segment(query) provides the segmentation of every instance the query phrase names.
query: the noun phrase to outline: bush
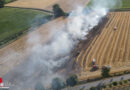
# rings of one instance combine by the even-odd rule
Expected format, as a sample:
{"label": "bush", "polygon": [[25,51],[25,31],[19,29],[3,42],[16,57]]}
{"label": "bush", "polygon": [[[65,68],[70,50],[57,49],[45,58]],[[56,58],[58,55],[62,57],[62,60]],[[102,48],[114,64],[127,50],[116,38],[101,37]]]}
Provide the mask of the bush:
{"label": "bush", "polygon": [[106,88],[106,85],[103,85],[102,88]]}
{"label": "bush", "polygon": [[4,0],[0,0],[0,8],[3,8],[4,6]]}
{"label": "bush", "polygon": [[125,80],[122,82],[127,83],[128,83],[128,80]]}
{"label": "bush", "polygon": [[55,19],[56,18],[61,16],[65,16],[66,15],[64,11],[62,10],[58,4],[54,4],[56,5],[53,5],[53,10]]}
{"label": "bush", "polygon": [[110,68],[111,67],[104,66],[102,69],[102,74],[101,72],[102,77],[109,77],[110,75],[109,76]]}
{"label": "bush", "polygon": [[109,84],[109,87],[112,88],[112,84]]}
{"label": "bush", "polygon": [[69,86],[75,86],[77,84],[78,80],[78,79],[77,75],[73,75],[71,76],[66,80],[66,84]]}
{"label": "bush", "polygon": [[123,82],[121,81],[118,83],[121,85],[123,85]]}
{"label": "bush", "polygon": [[128,71],[124,71],[124,74],[129,74],[130,72]]}
{"label": "bush", "polygon": [[37,82],[35,86],[35,90],[45,90],[45,89],[41,82]]}
{"label": "bush", "polygon": [[127,80],[130,81],[130,79]]}
{"label": "bush", "polygon": [[84,90],[82,87],[80,90]]}
{"label": "bush", "polygon": [[117,86],[118,83],[116,82],[111,83],[115,86]]}
{"label": "bush", "polygon": [[52,81],[51,87],[52,85],[53,90],[62,90],[60,89],[64,88],[65,84],[64,83],[61,79],[57,78],[54,78]]}
{"label": "bush", "polygon": [[96,90],[96,87],[91,87],[90,90]]}

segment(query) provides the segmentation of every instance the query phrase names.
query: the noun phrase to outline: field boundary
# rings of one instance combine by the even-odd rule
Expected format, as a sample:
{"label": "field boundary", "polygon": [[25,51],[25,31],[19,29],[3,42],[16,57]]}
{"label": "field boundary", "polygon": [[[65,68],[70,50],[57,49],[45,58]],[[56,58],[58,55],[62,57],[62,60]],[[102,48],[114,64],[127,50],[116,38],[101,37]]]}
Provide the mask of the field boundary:
{"label": "field boundary", "polygon": [[[4,42],[2,44],[0,43],[0,49],[9,44],[13,42],[23,36],[27,34],[28,31],[30,31],[29,28],[26,30],[22,31],[15,34],[10,37],[5,38],[5,39],[0,41],[1,42]],[[43,23],[43,24],[47,23],[52,20],[54,19],[50,17],[52,17],[53,16],[47,16],[45,17],[49,20]],[[50,21],[49,19],[50,18]],[[40,25],[39,24],[39,26],[40,26]]]}
{"label": "field boundary", "polygon": [[119,12],[120,11],[121,12],[130,11],[130,8],[123,8],[119,9],[110,9],[110,12]]}
{"label": "field boundary", "polygon": [[5,6],[5,8],[14,8],[25,9],[36,10],[46,12],[46,13],[53,14],[53,12],[48,10],[35,8],[31,8],[21,7],[9,6]]}
{"label": "field boundary", "polygon": [[[89,79],[85,81],[79,81],[77,85],[73,87],[70,87],[71,89],[74,88],[72,89],[83,87],[83,86],[87,86],[91,84],[92,87],[95,87],[100,84],[95,85],[95,81],[96,83],[100,83],[101,86],[101,84],[104,85],[108,85],[113,82],[118,82],[122,81],[123,83],[124,80],[128,80],[129,78],[129,74],[130,76],[129,72],[128,74],[125,74],[116,76],[112,76],[107,78],[103,78],[101,77],[94,79],[96,80],[92,79],[94,80]],[[107,89],[102,89],[105,90]],[[66,90],[65,88],[64,90]],[[105,82],[106,81],[108,82]],[[91,88],[91,87],[90,86],[90,88]],[[78,89],[76,89],[76,90],[77,90]],[[86,89],[85,88],[85,90],[86,90]],[[88,89],[87,88],[87,90],[88,90]]]}
{"label": "field boundary", "polygon": [[[20,38],[22,36],[26,34],[27,34],[27,32],[31,30],[29,30],[31,27],[28,28],[22,31],[16,33],[11,36],[4,38],[6,39],[0,40],[0,49],[9,44]],[[49,13],[50,14],[47,13],[43,10],[39,10],[39,12],[42,11],[46,13],[48,15],[46,15],[42,18],[46,20],[45,21],[40,23],[37,25],[38,27],[44,24],[49,22],[49,21],[53,20],[53,15]],[[9,7],[5,6],[4,8],[12,8],[23,9],[27,9],[25,8],[21,8],[13,7]],[[37,10],[35,9],[29,9],[32,10]]]}

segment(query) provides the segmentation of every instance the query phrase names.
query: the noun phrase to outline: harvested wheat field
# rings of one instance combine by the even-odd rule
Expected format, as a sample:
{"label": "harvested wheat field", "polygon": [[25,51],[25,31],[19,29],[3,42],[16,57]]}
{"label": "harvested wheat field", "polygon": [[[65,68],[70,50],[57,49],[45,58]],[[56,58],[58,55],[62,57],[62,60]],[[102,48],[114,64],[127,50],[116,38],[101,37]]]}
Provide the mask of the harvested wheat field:
{"label": "harvested wheat field", "polygon": [[[6,73],[12,69],[16,66],[20,64],[26,60],[27,60],[28,55],[29,56],[31,48],[38,43],[38,44],[42,43],[42,44],[46,42],[50,37],[51,39],[51,34],[53,33],[49,33],[54,31],[55,32],[57,31],[51,28],[53,28],[51,25],[54,24],[58,26],[60,25],[62,29],[62,24],[63,26],[65,22],[64,18],[60,17],[62,18],[59,18],[48,23],[41,26],[42,27],[37,28],[37,30],[29,32],[29,34],[27,34],[19,38],[19,39],[0,49],[0,73],[1,71],[0,76],[2,76]],[[32,41],[35,43],[31,43],[31,46],[30,43],[31,41],[30,42],[29,38],[34,35],[37,36],[37,35],[41,36],[39,37],[43,39],[41,40],[40,38],[40,42],[39,40],[38,42],[36,38],[38,37],[36,37],[32,38]],[[56,27],[55,28],[60,28],[58,27],[54,26]]]}
{"label": "harvested wheat field", "polygon": [[[30,32],[29,33],[29,34],[24,35],[15,41],[13,41],[8,45],[7,45],[4,47],[0,49],[0,76],[2,76],[12,69],[16,66],[20,64],[25,61],[27,57],[29,54],[29,49],[31,48],[29,44],[29,48],[28,45],[28,37],[30,34],[34,34],[38,33],[39,34],[40,32],[40,35],[43,39],[37,43],[39,43],[43,42],[42,43],[47,41],[50,36],[51,38],[51,33],[49,32],[53,32],[50,30],[53,30],[54,32],[57,31],[52,28],[58,28],[59,31],[59,28],[63,28],[62,25],[64,26],[66,21],[66,19],[65,19],[61,17],[62,18],[59,18],[55,20],[48,22],[50,23],[45,24],[38,28],[35,28],[38,30]],[[68,2],[76,2],[75,3],[75,5],[79,3],[80,4],[84,4],[84,7],[88,2],[90,0],[70,0],[67,2],[66,0],[19,0],[15,1],[11,3],[6,4],[6,6],[22,7],[27,8],[36,8],[40,9],[40,8],[42,9],[48,7],[48,8],[52,8],[52,5],[55,3],[59,3],[62,8],[62,4],[66,10],[71,11],[73,9],[71,3]]]}
{"label": "harvested wheat field", "polygon": [[[59,18],[55,20],[48,22],[50,23],[45,24],[38,28],[35,28],[38,30],[30,32],[29,31],[29,35],[24,35],[15,41],[12,42],[8,45],[7,45],[4,47],[0,49],[0,76],[2,76],[12,69],[16,66],[20,64],[25,61],[27,57],[29,54],[29,49],[31,48],[29,44],[28,46],[28,37],[30,34],[34,34],[38,33],[39,34],[40,32],[40,35],[43,39],[39,42],[37,43],[39,43],[43,42],[42,43],[47,41],[50,36],[51,38],[51,33],[49,32],[53,32],[50,30],[56,31],[52,28],[55,27],[53,28],[58,28],[59,31],[59,28],[63,28],[62,25],[64,26],[66,21],[63,17]],[[60,1],[56,0],[51,1],[53,0],[19,0],[14,2],[13,2],[6,5],[7,6],[23,7],[32,8],[42,8],[49,7],[50,9],[51,5],[52,5],[57,2],[60,2],[62,4],[66,4],[63,2],[68,2],[64,0]],[[85,6],[87,2],[88,3],[89,0],[79,0],[81,1],[75,0],[70,0],[71,2],[75,1],[75,3],[84,3],[84,7]],[[72,9],[71,3],[64,8],[67,8],[68,11],[71,11]],[[53,25],[55,26],[52,26]]]}
{"label": "harvested wheat field", "polygon": [[42,9],[53,4],[57,2],[59,0],[18,0],[16,1],[8,4],[5,6],[10,6],[19,7],[32,8],[38,8]]}
{"label": "harvested wheat field", "polygon": [[[16,1],[5,5],[8,6],[18,7],[29,8],[44,9],[48,10],[52,10],[52,6],[55,4],[59,4],[64,11],[69,11],[74,9],[78,6],[76,5],[80,5],[85,6],[88,2],[88,0],[18,0]],[[74,3],[73,4],[73,5],[70,4]]]}
{"label": "harvested wheat field", "polygon": [[[101,33],[96,35],[88,47],[84,47],[81,51],[80,53],[76,59],[76,63],[81,67],[81,77],[79,78],[83,79],[86,74],[86,77],[88,73],[85,74],[85,72],[89,71],[92,67],[92,62],[94,58],[96,61],[95,65],[99,65],[100,68],[105,65],[109,65],[113,68],[112,71],[113,72],[118,72],[118,70],[125,70],[130,69],[130,21],[130,12],[110,12],[108,15],[109,20],[108,21],[104,27]],[[90,75],[95,75],[99,72],[97,71],[95,72],[90,73]]]}

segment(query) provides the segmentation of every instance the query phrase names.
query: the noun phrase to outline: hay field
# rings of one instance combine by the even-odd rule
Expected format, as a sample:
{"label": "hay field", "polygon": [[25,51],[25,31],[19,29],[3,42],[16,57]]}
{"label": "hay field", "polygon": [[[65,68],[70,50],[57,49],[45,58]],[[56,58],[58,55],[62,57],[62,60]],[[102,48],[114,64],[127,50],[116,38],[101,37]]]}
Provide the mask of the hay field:
{"label": "hay field", "polygon": [[[101,67],[105,65],[109,65],[117,71],[122,67],[123,68],[130,68],[130,12],[110,12],[108,16],[109,19],[107,23],[100,34],[95,36],[95,37],[88,47],[85,47],[85,49],[82,49],[80,53],[76,59],[76,63],[80,65],[81,69],[81,72],[85,72],[90,70],[91,67],[92,69],[92,62],[95,57],[96,61],[96,64],[100,66],[98,67]],[[117,30],[114,30],[114,27],[117,27]],[[95,74],[94,72],[93,74]]]}

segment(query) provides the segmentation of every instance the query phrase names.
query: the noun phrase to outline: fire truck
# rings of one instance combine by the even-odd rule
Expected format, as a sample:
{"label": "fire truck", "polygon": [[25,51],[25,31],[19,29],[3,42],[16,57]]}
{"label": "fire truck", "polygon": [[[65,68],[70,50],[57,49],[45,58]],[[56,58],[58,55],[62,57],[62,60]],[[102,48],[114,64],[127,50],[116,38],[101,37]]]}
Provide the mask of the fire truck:
{"label": "fire truck", "polygon": [[9,90],[9,87],[5,86],[2,78],[0,76],[0,90]]}

